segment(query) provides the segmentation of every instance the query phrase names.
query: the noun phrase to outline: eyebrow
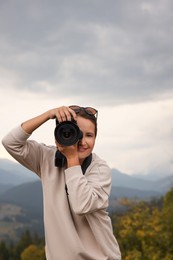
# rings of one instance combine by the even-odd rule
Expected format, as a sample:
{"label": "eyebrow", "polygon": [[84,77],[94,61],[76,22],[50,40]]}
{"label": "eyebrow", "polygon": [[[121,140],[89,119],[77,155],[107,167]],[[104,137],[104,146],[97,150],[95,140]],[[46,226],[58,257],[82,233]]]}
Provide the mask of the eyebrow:
{"label": "eyebrow", "polygon": [[89,131],[88,131],[84,134],[95,134],[94,130],[93,132]]}

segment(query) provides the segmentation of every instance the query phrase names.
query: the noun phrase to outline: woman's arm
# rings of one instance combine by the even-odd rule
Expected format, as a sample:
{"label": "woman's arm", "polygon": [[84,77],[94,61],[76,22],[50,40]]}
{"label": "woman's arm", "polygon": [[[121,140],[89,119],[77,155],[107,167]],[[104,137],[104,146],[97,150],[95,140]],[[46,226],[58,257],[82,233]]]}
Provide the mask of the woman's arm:
{"label": "woman's arm", "polygon": [[52,109],[47,111],[40,115],[26,121],[22,123],[22,127],[25,132],[29,134],[30,134],[43,124],[50,119],[55,119],[56,117],[59,122],[60,122],[68,120],[72,120],[71,119],[72,116],[75,120],[76,118],[76,114],[73,110],[68,107],[64,106],[61,107]]}
{"label": "woman's arm", "polygon": [[111,186],[111,170],[106,163],[102,160],[98,159],[94,159],[94,160],[88,168],[84,176],[80,167],[76,166],[65,170],[65,174],[70,204],[73,209],[75,213],[81,215],[91,213],[102,209],[106,209],[108,206],[108,199],[110,194]]}
{"label": "woman's arm", "polygon": [[[29,141],[27,140],[34,131],[43,124],[50,119],[56,119],[60,122],[68,120],[71,120],[72,116],[76,120],[76,114],[73,110],[68,107],[63,106],[61,107],[52,109],[47,111],[40,115],[30,119],[22,123],[21,126],[16,128],[12,130],[2,139],[2,143],[8,152],[19,162],[28,168],[34,171],[38,173],[39,171],[38,166],[39,168],[38,162],[42,156],[42,147],[37,142],[33,141]],[[67,161],[72,160],[72,165],[80,164],[76,158],[76,153],[71,154],[71,150],[70,146],[69,148],[70,152],[68,150],[67,157]],[[63,149],[57,144],[57,149]],[[32,169],[31,169],[31,165],[28,164],[28,162],[32,162]],[[70,153],[70,159],[68,158]],[[74,148],[72,150],[75,151]]]}

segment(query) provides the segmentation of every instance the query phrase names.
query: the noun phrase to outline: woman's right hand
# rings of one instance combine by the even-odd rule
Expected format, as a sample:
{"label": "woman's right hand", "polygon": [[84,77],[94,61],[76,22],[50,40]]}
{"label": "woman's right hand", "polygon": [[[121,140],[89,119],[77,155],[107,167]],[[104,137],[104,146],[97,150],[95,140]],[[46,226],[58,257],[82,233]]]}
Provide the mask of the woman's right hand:
{"label": "woman's right hand", "polygon": [[70,108],[67,106],[63,106],[49,110],[50,119],[55,119],[56,117],[59,123],[60,123],[64,121],[71,121],[72,119],[72,117],[75,121],[77,117],[75,112]]}
{"label": "woman's right hand", "polygon": [[59,123],[67,120],[71,121],[72,119],[72,117],[75,121],[77,117],[75,112],[70,108],[66,106],[60,106],[62,107],[55,108],[47,111],[40,115],[30,119],[22,123],[22,127],[26,133],[30,134],[43,124],[50,119],[55,119],[56,117]]}

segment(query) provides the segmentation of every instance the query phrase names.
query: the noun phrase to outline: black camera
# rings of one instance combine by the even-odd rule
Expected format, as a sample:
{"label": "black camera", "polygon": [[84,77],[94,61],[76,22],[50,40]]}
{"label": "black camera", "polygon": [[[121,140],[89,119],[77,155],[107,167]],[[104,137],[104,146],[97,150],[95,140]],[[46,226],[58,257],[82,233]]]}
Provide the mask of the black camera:
{"label": "black camera", "polygon": [[69,121],[64,121],[60,123],[56,120],[56,127],[54,131],[55,138],[58,143],[64,146],[68,146],[76,144],[81,138],[82,140],[83,135],[82,131],[81,131],[77,125],[77,124],[75,120]]}

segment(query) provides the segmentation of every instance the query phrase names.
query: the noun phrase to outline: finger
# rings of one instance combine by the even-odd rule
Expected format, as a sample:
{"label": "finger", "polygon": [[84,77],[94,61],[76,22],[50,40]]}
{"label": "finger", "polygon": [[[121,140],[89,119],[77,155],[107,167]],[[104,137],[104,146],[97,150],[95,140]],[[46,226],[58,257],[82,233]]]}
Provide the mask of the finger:
{"label": "finger", "polygon": [[66,121],[66,120],[70,121],[74,118],[76,121],[76,114],[73,110],[68,107],[63,106],[61,110],[60,109],[60,113],[62,121]]}
{"label": "finger", "polygon": [[73,117],[73,116],[69,108],[70,107],[64,107],[64,111],[66,118],[66,120],[71,121]]}
{"label": "finger", "polygon": [[65,110],[66,112],[66,108],[63,106],[58,108],[56,113],[56,117],[59,123],[63,122],[61,121],[66,121],[67,119],[66,114]]}
{"label": "finger", "polygon": [[61,117],[61,122],[68,120],[67,119],[66,113],[64,111],[60,111],[59,113],[60,119]]}
{"label": "finger", "polygon": [[68,108],[73,119],[76,120],[77,119],[77,115],[76,115],[75,111],[68,107]]}
{"label": "finger", "polygon": [[63,122],[62,121],[62,118],[60,112],[57,112],[56,115],[56,117],[59,123]]}

